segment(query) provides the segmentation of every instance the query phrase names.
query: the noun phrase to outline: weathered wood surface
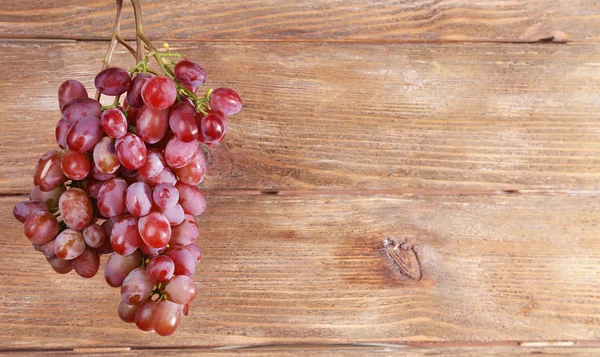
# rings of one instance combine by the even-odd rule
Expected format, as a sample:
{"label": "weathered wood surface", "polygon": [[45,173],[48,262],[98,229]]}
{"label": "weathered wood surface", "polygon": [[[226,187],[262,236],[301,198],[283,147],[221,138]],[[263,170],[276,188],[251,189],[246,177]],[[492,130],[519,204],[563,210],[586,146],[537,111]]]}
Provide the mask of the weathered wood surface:
{"label": "weathered wood surface", "polygon": [[[485,191],[531,189],[562,190],[596,190],[600,188],[600,124],[598,94],[600,90],[600,49],[594,45],[455,44],[451,45],[376,45],[260,43],[211,43],[191,44],[174,42],[171,46],[197,59],[208,69],[208,86],[232,86],[241,93],[245,103],[244,111],[231,119],[230,131],[225,144],[209,152],[209,176],[205,184],[210,189],[292,190],[296,189],[357,190],[466,190]],[[39,156],[47,150],[55,149],[54,126],[60,115],[57,109],[56,91],[61,81],[72,78],[83,81],[90,91],[106,43],[32,42],[2,42],[0,56],[0,125],[0,193],[26,192],[31,186],[30,175]],[[119,56],[122,65],[132,65],[129,56],[121,52]]]}
{"label": "weathered wood surface", "polygon": [[[142,2],[146,19],[153,26],[145,26],[150,37],[165,40],[179,39],[193,41],[219,40],[352,41],[480,41],[503,42],[570,41],[598,40],[600,31],[599,18],[600,10],[594,0],[487,0],[483,1],[455,0],[372,1],[364,0],[338,1],[331,0],[311,1],[277,0],[244,1],[228,0],[196,1],[147,0]],[[0,6],[0,33],[2,37],[95,39],[108,38],[114,18],[114,0],[52,1],[5,1]],[[132,35],[133,15],[130,6],[126,6],[123,24],[127,34]]]}
{"label": "weathered wood surface", "polygon": [[[32,250],[10,211],[20,197],[0,198],[0,219],[7,224],[0,234],[0,288],[3,293],[0,303],[0,345],[4,348],[37,348],[211,346],[234,346],[284,344],[324,344],[435,342],[493,343],[499,341],[592,341],[600,339],[600,250],[600,202],[597,196],[536,195],[475,196],[349,195],[291,196],[272,195],[250,196],[209,196],[209,210],[199,218],[201,237],[198,242],[206,256],[193,277],[201,287],[191,312],[174,337],[158,338],[153,334],[145,334],[121,322],[115,314],[120,294],[106,285],[101,276],[87,281],[71,274],[64,276],[53,273],[40,254]],[[383,242],[386,238],[406,241],[417,256],[422,278],[418,281],[405,276],[386,251]]]}

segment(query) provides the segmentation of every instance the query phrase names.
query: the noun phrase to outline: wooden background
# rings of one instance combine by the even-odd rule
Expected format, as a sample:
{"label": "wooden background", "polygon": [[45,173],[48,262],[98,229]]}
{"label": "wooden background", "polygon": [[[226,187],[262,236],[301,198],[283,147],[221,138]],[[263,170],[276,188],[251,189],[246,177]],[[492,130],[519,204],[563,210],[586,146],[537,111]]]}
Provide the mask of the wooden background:
{"label": "wooden background", "polygon": [[[176,356],[185,354],[271,356],[445,355],[450,356],[600,355],[600,5],[594,0],[434,0],[372,1],[212,0],[143,0],[146,33],[159,44],[165,40],[208,70],[208,85],[233,87],[244,97],[244,112],[232,118],[226,143],[208,152],[209,176],[205,183],[210,208],[199,219],[204,260],[194,276],[201,288],[190,315],[184,319],[176,335],[166,338],[140,332],[119,320],[116,314],[120,294],[106,285],[101,275],[91,280],[55,274],[23,236],[21,225],[12,217],[12,206],[31,191],[33,166],[42,153],[55,147],[54,126],[59,117],[56,94],[59,83],[70,78],[82,81],[91,92],[112,27],[114,4],[111,0],[0,1],[0,199],[0,355]],[[123,19],[124,33],[131,39],[134,18],[128,6]],[[134,63],[125,51],[118,51],[116,63],[129,67]],[[385,246],[385,239],[406,243],[399,252]]]}

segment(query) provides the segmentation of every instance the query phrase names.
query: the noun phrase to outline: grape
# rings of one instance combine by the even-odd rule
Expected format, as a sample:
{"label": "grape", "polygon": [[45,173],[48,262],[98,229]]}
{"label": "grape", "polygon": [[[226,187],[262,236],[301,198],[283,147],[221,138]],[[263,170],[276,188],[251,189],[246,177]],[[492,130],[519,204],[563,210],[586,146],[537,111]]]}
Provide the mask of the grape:
{"label": "grape", "polygon": [[36,212],[49,212],[48,207],[44,202],[35,200],[29,200],[27,201],[23,201],[16,204],[13,209],[13,214],[18,221],[24,223],[29,215]]}
{"label": "grape", "polygon": [[130,88],[127,94],[126,99],[130,107],[135,108],[140,108],[144,105],[144,101],[143,101],[141,92],[144,84],[152,77],[149,74],[141,73],[134,77]]}
{"label": "grape", "polygon": [[87,98],[88,96],[87,90],[85,88],[81,83],[75,80],[67,80],[61,84],[58,91],[58,95],[59,107],[62,112],[65,105],[71,101],[78,98]]}
{"label": "grape", "polygon": [[69,228],[76,230],[81,230],[88,225],[89,225],[93,217],[93,209],[91,200],[87,193],[81,189],[75,188],[70,188],[63,193],[59,200],[59,208],[63,219]]}
{"label": "grape", "polygon": [[171,249],[166,252],[166,256],[172,259],[175,265],[175,275],[185,275],[189,276],[193,274],[195,269],[195,260],[189,251],[180,247],[176,247]]}
{"label": "grape", "polygon": [[195,264],[198,264],[202,258],[202,253],[200,247],[194,243],[192,243],[182,247],[190,252],[195,262]]}
{"label": "grape", "polygon": [[186,214],[190,214],[194,216],[198,216],[204,212],[206,208],[206,200],[201,190],[197,187],[178,182],[176,186],[180,194],[179,204],[181,205]]}
{"label": "grape", "polygon": [[179,192],[176,187],[172,184],[168,183],[160,183],[154,188],[153,195],[153,199],[155,204],[162,209],[163,209],[175,206],[178,202],[180,197]]}
{"label": "grape", "polygon": [[55,238],[59,230],[59,225],[54,215],[46,211],[39,211],[30,213],[24,223],[24,232],[31,242],[40,245],[48,242]]}
{"label": "grape", "polygon": [[115,252],[111,253],[104,268],[105,279],[108,285],[112,287],[120,287],[125,279],[131,271],[139,267],[142,262],[142,254],[138,251],[136,251],[131,254],[126,256],[122,256]]}
{"label": "grape", "polygon": [[126,206],[128,211],[133,215],[139,217],[147,215],[150,211],[152,207],[152,191],[148,185],[142,182],[136,182],[129,186],[126,193]]}
{"label": "grape", "polygon": [[105,181],[116,177],[116,173],[108,174],[101,172],[97,167],[95,163],[93,164],[91,168],[91,176],[95,179],[101,181]]}
{"label": "grape", "polygon": [[111,232],[110,239],[111,244],[115,252],[121,255],[129,255],[135,252],[139,246],[141,239],[138,230],[138,219],[131,215],[124,215],[115,223]]}
{"label": "grape", "polygon": [[152,257],[159,255],[166,250],[167,247],[155,248],[153,248],[149,246],[142,240],[141,239],[139,249],[146,255]]}
{"label": "grape", "polygon": [[190,163],[185,166],[180,168],[174,169],[175,173],[181,182],[190,185],[197,185],[201,183],[204,179],[206,174],[206,163],[205,159],[204,154],[200,149],[194,157]]}
{"label": "grape", "polygon": [[183,304],[185,305],[180,305],[181,309],[181,313],[185,316],[187,316],[189,311],[189,304]]}
{"label": "grape", "polygon": [[62,170],[65,176],[73,180],[81,180],[85,178],[89,173],[91,168],[91,164],[89,159],[87,155],[79,153],[72,151],[68,151],[63,154],[61,165]]}
{"label": "grape", "polygon": [[140,305],[135,314],[134,320],[135,324],[140,330],[145,331],[151,331],[153,328],[154,313],[157,303],[154,301],[149,299]]}
{"label": "grape", "polygon": [[170,301],[164,300],[156,304],[153,314],[153,326],[154,330],[158,335],[163,336],[168,336],[174,333],[180,323],[180,309],[178,305]]}
{"label": "grape", "polygon": [[48,259],[54,258],[56,256],[55,251],[54,245],[56,240],[52,240],[42,245],[39,245],[36,249],[38,250]]}
{"label": "grape", "polygon": [[151,149],[147,151],[147,159],[145,164],[138,169],[139,174],[146,178],[152,178],[160,174],[165,167],[165,163],[163,153],[155,149]]}
{"label": "grape", "polygon": [[76,273],[80,276],[84,278],[91,278],[96,275],[99,269],[100,263],[100,257],[97,250],[92,248],[86,247],[82,254],[72,260],[72,265]]}
{"label": "grape", "polygon": [[208,114],[200,119],[198,124],[200,131],[199,129],[198,141],[206,144],[212,146],[219,144],[223,139],[226,133],[228,125],[226,117],[220,112],[211,110]]}
{"label": "grape", "polygon": [[150,260],[146,267],[147,273],[150,279],[156,283],[161,283],[169,281],[173,277],[175,266],[171,258],[164,255],[158,255]]}
{"label": "grape", "polygon": [[139,233],[143,241],[149,246],[153,248],[159,248],[167,245],[171,237],[171,227],[167,218],[162,214],[158,212],[150,212],[149,214],[139,219],[138,224]]}
{"label": "grape", "polygon": [[71,260],[77,257],[82,254],[85,249],[86,245],[82,235],[80,232],[72,229],[67,229],[63,231],[56,237],[54,247],[56,256],[61,259],[67,260]]}
{"label": "grape", "polygon": [[199,65],[192,61],[187,60],[183,60],[178,62],[174,69],[175,78],[181,83],[186,86],[194,87],[198,87],[204,84],[206,77],[206,72]]}
{"label": "grape", "polygon": [[121,300],[128,304],[133,305],[141,303],[149,298],[154,288],[154,284],[147,275],[145,268],[140,267],[131,271],[124,280],[121,286]]}
{"label": "grape", "polygon": [[137,119],[136,128],[137,135],[145,142],[151,144],[159,142],[167,132],[169,121],[169,110],[159,110],[153,109],[147,106],[145,106],[140,109]]}
{"label": "grape", "polygon": [[173,137],[168,142],[164,152],[165,158],[166,163],[172,168],[180,168],[188,164],[193,160],[197,153],[199,149],[198,142],[184,142],[180,141],[177,137]]}
{"label": "grape", "polygon": [[104,243],[106,236],[104,229],[100,225],[94,224],[85,228],[82,233],[85,241],[88,246],[93,248],[97,248],[101,247]]}
{"label": "grape", "polygon": [[135,318],[135,314],[139,307],[138,305],[129,305],[122,301],[121,301],[118,307],[118,315],[121,319],[123,321],[127,323],[133,323]]}
{"label": "grape", "polygon": [[233,115],[239,113],[242,108],[242,101],[240,97],[236,92],[231,89],[227,88],[216,88],[210,95],[210,105],[212,109],[222,112],[224,115],[228,116]]}
{"label": "grape", "polygon": [[189,215],[186,215],[182,223],[172,227],[171,239],[170,243],[183,245],[187,245],[192,243],[196,241],[200,233],[199,228],[195,221],[193,216]]}
{"label": "grape", "polygon": [[165,110],[174,104],[177,96],[177,89],[172,80],[167,77],[161,76],[157,76],[146,81],[143,86],[141,92],[144,103],[150,108],[158,110]]}
{"label": "grape", "polygon": [[124,114],[118,109],[114,108],[110,108],[105,110],[102,114],[100,118],[100,123],[102,128],[106,134],[113,138],[118,138],[122,137],[127,134],[128,128],[128,124]]}
{"label": "grape", "polygon": [[52,191],[46,191],[48,192],[41,191],[38,187],[34,187],[30,195],[30,199],[45,202],[49,208],[57,207],[59,199],[62,194],[66,189],[65,185],[60,185]]}
{"label": "grape", "polygon": [[196,111],[194,106],[188,103],[182,102],[174,105],[169,112],[169,126],[176,137],[183,142],[188,142],[195,141],[198,136],[198,128]]}
{"label": "grape", "polygon": [[97,101],[93,99],[89,98],[79,98],[71,101],[64,106],[62,113],[62,118],[66,120],[72,124],[78,121],[82,118],[90,116],[100,118],[102,112],[102,108],[101,104]]}
{"label": "grape", "polygon": [[116,96],[126,92],[131,85],[132,81],[129,72],[124,69],[115,67],[111,67],[104,70],[97,74],[94,81],[95,86],[98,91],[103,94],[112,96]]}
{"label": "grape", "polygon": [[166,285],[165,290],[168,299],[178,304],[187,304],[194,300],[197,294],[197,287],[194,281],[190,277],[183,275],[173,277]]}
{"label": "grape", "polygon": [[66,181],[66,179],[61,168],[61,161],[62,163],[61,154],[57,151],[49,151],[40,157],[34,171],[34,184],[42,191],[47,192],[53,190]]}
{"label": "grape", "polygon": [[168,207],[162,210],[163,215],[166,217],[171,225],[178,225],[182,223],[184,219],[185,215],[185,213],[183,209],[180,204],[177,204],[171,207]]}
{"label": "grape", "polygon": [[[91,198],[96,199],[98,198],[98,195],[101,187],[104,182],[105,181],[99,181],[92,177],[88,177],[86,181],[85,190]],[[95,209],[97,208],[96,206]]]}
{"label": "grape", "polygon": [[71,261],[64,260],[57,257],[53,257],[55,258],[47,258],[47,260],[51,267],[52,267],[54,271],[60,274],[67,274],[73,269]]}
{"label": "grape", "polygon": [[120,162],[116,153],[115,144],[115,140],[110,137],[105,136],[98,142],[94,148],[93,153],[94,163],[96,167],[101,173],[108,174],[112,174],[116,172],[120,167]]}
{"label": "grape", "polygon": [[129,133],[117,140],[116,147],[118,157],[122,165],[131,170],[136,170],[145,164],[147,157],[147,150],[144,143],[136,134]]}
{"label": "grape", "polygon": [[174,185],[177,181],[176,177],[171,170],[167,167],[165,167],[160,174],[151,178],[145,178],[139,175],[138,176],[138,180],[142,181],[146,183],[151,187],[154,187],[162,183],[166,183]]}
{"label": "grape", "polygon": [[70,129],[72,125],[72,123],[63,118],[61,118],[57,123],[55,131],[56,139],[57,143],[61,149],[66,149],[67,147],[67,136]]}
{"label": "grape", "polygon": [[83,153],[91,150],[102,137],[104,134],[100,125],[100,120],[96,117],[88,116],[80,119],[71,127],[67,136],[67,140],[68,148],[76,152]]}
{"label": "grape", "polygon": [[127,183],[122,178],[116,178],[105,181],[99,191],[97,205],[100,212],[103,216],[111,218],[120,215],[125,211],[126,191],[128,187]]}
{"label": "grape", "polygon": [[134,108],[130,106],[127,104],[127,100],[125,98],[124,105],[126,109],[127,107],[126,114],[127,122],[131,125],[135,126],[137,122],[137,117],[139,113],[139,108]]}

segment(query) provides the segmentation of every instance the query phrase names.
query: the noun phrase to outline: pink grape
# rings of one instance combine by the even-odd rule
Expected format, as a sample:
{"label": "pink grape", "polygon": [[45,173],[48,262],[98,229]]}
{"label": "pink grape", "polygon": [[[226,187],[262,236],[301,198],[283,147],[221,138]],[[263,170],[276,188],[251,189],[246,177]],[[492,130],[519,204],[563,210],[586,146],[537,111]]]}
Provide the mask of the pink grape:
{"label": "pink grape", "polygon": [[122,165],[131,170],[136,170],[145,164],[147,157],[147,151],[146,146],[140,138],[134,134],[128,133],[116,142],[116,149],[118,157]]}
{"label": "pink grape", "polygon": [[47,258],[47,260],[50,265],[53,269],[54,271],[60,274],[67,274],[73,269],[71,261],[64,260],[57,257],[53,257],[55,258]]}
{"label": "pink grape", "polygon": [[176,137],[183,142],[188,142],[195,141],[198,136],[197,114],[194,106],[186,102],[182,102],[174,105],[169,112],[169,126]]}
{"label": "pink grape", "polygon": [[197,287],[194,281],[190,277],[183,275],[179,275],[174,277],[166,284],[165,291],[167,295],[168,299],[178,304],[187,304],[194,300],[197,294]]}
{"label": "pink grape", "polygon": [[144,84],[152,77],[148,74],[140,73],[133,78],[132,84],[127,94],[126,100],[131,108],[141,108],[144,104],[141,92]]}
{"label": "pink grape", "polygon": [[89,173],[91,169],[91,165],[90,160],[88,156],[84,154],[72,151],[68,151],[63,154],[61,165],[62,170],[65,176],[73,180],[81,180],[85,178]]}
{"label": "pink grape", "polygon": [[36,212],[30,213],[24,223],[24,233],[32,243],[42,245],[54,239],[58,233],[59,229],[59,225],[54,215],[46,211],[40,211]]}
{"label": "pink grape", "polygon": [[178,202],[180,197],[179,192],[176,187],[172,184],[168,183],[160,183],[154,188],[153,195],[153,199],[155,204],[162,209],[163,209],[175,206]]}
{"label": "pink grape", "polygon": [[180,308],[177,304],[167,300],[163,300],[157,304],[153,312],[153,326],[154,330],[158,335],[163,336],[168,336],[174,333],[180,323]]}
{"label": "pink grape", "polygon": [[89,98],[77,98],[67,103],[64,107],[62,111],[62,118],[66,120],[71,123],[74,123],[78,121],[82,118],[90,116],[93,117],[100,118],[102,112],[102,108],[101,104],[97,101],[93,99]]}
{"label": "pink grape", "polygon": [[72,125],[67,136],[67,143],[70,150],[80,153],[83,153],[91,150],[102,137],[104,134],[100,125],[100,120],[96,117],[88,116],[82,118]]}
{"label": "pink grape", "polygon": [[61,154],[57,151],[49,151],[40,157],[34,171],[34,184],[41,190],[45,192],[52,191],[68,179],[64,175],[61,166],[62,159]]}
{"label": "pink grape", "polygon": [[170,243],[182,245],[187,245],[192,243],[196,241],[200,233],[199,228],[195,221],[193,216],[189,215],[186,215],[182,223],[172,227],[171,239]]}
{"label": "pink grape", "polygon": [[129,186],[126,193],[126,206],[128,211],[133,215],[138,217],[145,216],[149,213],[152,207],[152,191],[150,187],[146,184],[142,182],[136,182]]}
{"label": "pink grape", "polygon": [[101,187],[104,182],[105,181],[99,181],[92,177],[88,177],[87,182],[86,188],[85,189],[88,194],[91,198],[96,199],[98,198],[98,195]]}
{"label": "pink grape", "polygon": [[200,247],[194,243],[192,243],[182,247],[190,252],[195,262],[195,264],[198,264],[202,258],[202,253]]}
{"label": "pink grape", "polygon": [[55,240],[52,240],[42,245],[40,245],[32,244],[36,250],[40,251],[44,256],[48,259],[52,258],[56,256],[54,246]]}
{"label": "pink grape", "polygon": [[146,268],[148,275],[153,282],[157,283],[161,283],[169,281],[173,277],[175,266],[171,258],[164,255],[158,255],[150,260]]}
{"label": "pink grape", "polygon": [[165,110],[174,104],[177,96],[177,89],[172,80],[167,77],[161,76],[155,76],[144,83],[142,90],[142,97],[145,104],[152,109]]}
{"label": "pink grape", "polygon": [[138,230],[138,219],[131,215],[123,215],[114,225],[110,237],[110,242],[115,252],[121,255],[129,255],[135,252],[138,247],[139,247],[141,239]]}
{"label": "pink grape", "polygon": [[67,229],[63,231],[56,237],[54,247],[56,256],[61,259],[67,260],[71,260],[81,255],[85,249],[86,245],[82,235],[80,232],[72,229]]}
{"label": "pink grape", "polygon": [[198,141],[199,141],[210,146],[218,145],[223,139],[226,133],[228,126],[227,118],[222,113],[217,111],[211,110],[208,114],[200,119],[198,124],[199,130]]}
{"label": "pink grape", "polygon": [[174,71],[175,77],[178,81],[184,85],[188,86],[197,87],[203,85],[206,79],[206,72],[199,65],[192,61],[186,60],[182,60],[175,65]]}
{"label": "pink grape", "polygon": [[120,287],[129,273],[140,266],[142,262],[142,254],[138,251],[136,251],[131,254],[126,256],[122,256],[115,252],[111,253],[104,268],[105,279],[108,285],[112,287]]}
{"label": "pink grape", "polygon": [[82,233],[84,240],[88,246],[93,248],[97,248],[101,247],[104,243],[106,236],[104,229],[99,225],[93,224],[83,229]]}
{"label": "pink grape", "polygon": [[102,114],[100,118],[100,123],[102,128],[107,135],[115,139],[123,137],[127,133],[128,129],[128,125],[127,120],[125,116],[119,109],[114,108],[110,108],[105,110]]}
{"label": "pink grape", "polygon": [[138,305],[129,305],[122,301],[121,301],[118,307],[118,315],[121,319],[123,321],[127,323],[133,323],[135,318],[135,314],[136,312],[139,307]]}
{"label": "pink grape", "polygon": [[36,200],[44,202],[50,208],[59,206],[58,205],[59,198],[66,189],[65,185],[61,184],[53,190],[45,192],[36,187],[35,186],[30,195],[30,200]]}
{"label": "pink grape", "polygon": [[180,168],[174,169],[175,173],[181,182],[190,185],[197,185],[201,183],[204,179],[206,174],[206,163],[203,151],[199,149],[197,153],[194,157],[190,163],[185,166]]}
{"label": "pink grape", "polygon": [[95,163],[93,164],[91,168],[91,176],[95,179],[101,181],[105,181],[116,177],[116,173],[113,173],[109,174],[101,172],[98,168]]}
{"label": "pink grape", "polygon": [[138,180],[140,180],[146,183],[151,187],[154,187],[162,183],[166,183],[174,185],[177,181],[176,177],[171,170],[167,167],[165,167],[160,174],[155,176],[151,178],[145,178],[141,176],[138,176]]}
{"label": "pink grape", "polygon": [[90,198],[84,190],[76,188],[70,188],[63,193],[59,200],[59,204],[58,204],[63,220],[69,228],[76,230],[81,230],[88,225],[89,225],[93,217],[93,206]]}
{"label": "pink grape", "polygon": [[87,98],[88,96],[87,90],[85,88],[81,83],[75,80],[67,80],[61,84],[58,90],[58,95],[59,107],[62,112],[65,105],[71,101],[78,98]]}
{"label": "pink grape", "polygon": [[138,169],[139,174],[146,178],[152,178],[160,174],[165,167],[165,163],[163,154],[159,150],[153,149],[149,149],[147,152],[147,159],[145,164]]}
{"label": "pink grape", "polygon": [[104,217],[112,218],[122,214],[125,211],[126,191],[128,187],[127,183],[122,178],[116,178],[105,181],[100,189],[98,196],[97,205],[100,212]]}
{"label": "pink grape", "polygon": [[157,304],[155,301],[148,299],[140,305],[135,314],[134,320],[135,324],[140,330],[145,331],[153,331],[154,312]]}
{"label": "pink grape", "polygon": [[167,132],[169,123],[168,115],[169,111],[167,110],[159,110],[153,109],[147,106],[145,106],[140,109],[137,119],[136,128],[137,135],[145,142],[151,144],[159,142]]}
{"label": "pink grape", "polygon": [[185,275],[189,276],[193,274],[195,269],[195,261],[193,257],[189,251],[180,247],[176,247],[171,249],[166,252],[166,256],[172,259],[175,265],[175,275]]}
{"label": "pink grape", "polygon": [[177,137],[173,137],[167,144],[164,155],[166,163],[172,168],[180,168],[190,163],[194,158],[199,150],[198,142],[184,142],[180,141]]}
{"label": "pink grape", "polygon": [[115,144],[115,140],[110,137],[106,136],[99,140],[99,141],[94,148],[93,153],[94,163],[97,169],[101,172],[105,174],[112,174],[116,172],[120,167],[120,162],[116,153]]}
{"label": "pink grape", "polygon": [[24,223],[29,215],[35,212],[49,212],[48,207],[44,202],[35,200],[29,200],[27,201],[23,201],[16,204],[13,209],[13,214],[17,220],[18,220],[22,223]]}
{"label": "pink grape", "polygon": [[96,75],[94,82],[96,89],[103,94],[113,96],[119,95],[126,92],[130,87],[132,82],[131,77],[128,71],[124,69],[115,67],[111,67],[103,70]]}
{"label": "pink grape", "polygon": [[154,257],[159,255],[164,252],[167,248],[166,246],[159,248],[153,248],[149,246],[142,240],[141,239],[139,249],[146,255],[150,257]]}
{"label": "pink grape", "polygon": [[72,265],[76,273],[80,276],[84,278],[91,278],[96,275],[99,269],[100,263],[100,258],[99,254],[97,250],[89,247],[86,247],[82,253],[77,257],[72,260]]}
{"label": "pink grape", "polygon": [[154,283],[150,279],[147,274],[145,268],[140,267],[131,271],[124,280],[121,286],[121,300],[128,304],[133,305],[141,303],[149,298],[154,287]]}
{"label": "pink grape", "polygon": [[176,186],[180,194],[179,204],[181,205],[185,213],[190,214],[194,216],[198,216],[204,212],[206,208],[206,200],[201,190],[197,187],[178,182]]}
{"label": "pink grape", "polygon": [[162,210],[163,215],[166,217],[171,225],[178,225],[182,223],[184,221],[185,213],[183,209],[180,204],[177,204],[171,207],[168,207]]}
{"label": "pink grape", "polygon": [[229,88],[216,88],[210,95],[210,103],[211,109],[216,110],[221,112],[227,116],[233,115],[239,113],[242,108],[242,101],[240,97],[236,92]]}
{"label": "pink grape", "polygon": [[138,226],[140,236],[145,243],[153,248],[159,248],[167,245],[171,237],[171,227],[167,218],[162,214],[158,212],[150,212],[149,214],[139,219]]}
{"label": "pink grape", "polygon": [[70,129],[71,129],[72,123],[63,118],[62,118],[57,122],[55,132],[56,139],[58,146],[62,149],[66,149],[68,145],[67,142],[67,136]]}

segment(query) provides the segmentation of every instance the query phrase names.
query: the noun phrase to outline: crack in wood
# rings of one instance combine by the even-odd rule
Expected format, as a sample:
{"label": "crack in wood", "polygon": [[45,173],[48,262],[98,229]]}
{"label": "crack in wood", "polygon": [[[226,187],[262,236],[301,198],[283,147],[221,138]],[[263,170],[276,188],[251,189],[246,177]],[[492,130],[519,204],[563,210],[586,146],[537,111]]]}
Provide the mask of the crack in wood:
{"label": "crack in wood", "polygon": [[407,244],[406,240],[396,242],[391,239],[384,239],[384,246],[389,256],[399,269],[402,274],[413,280],[418,281],[422,278],[422,271],[419,259],[414,247]]}

